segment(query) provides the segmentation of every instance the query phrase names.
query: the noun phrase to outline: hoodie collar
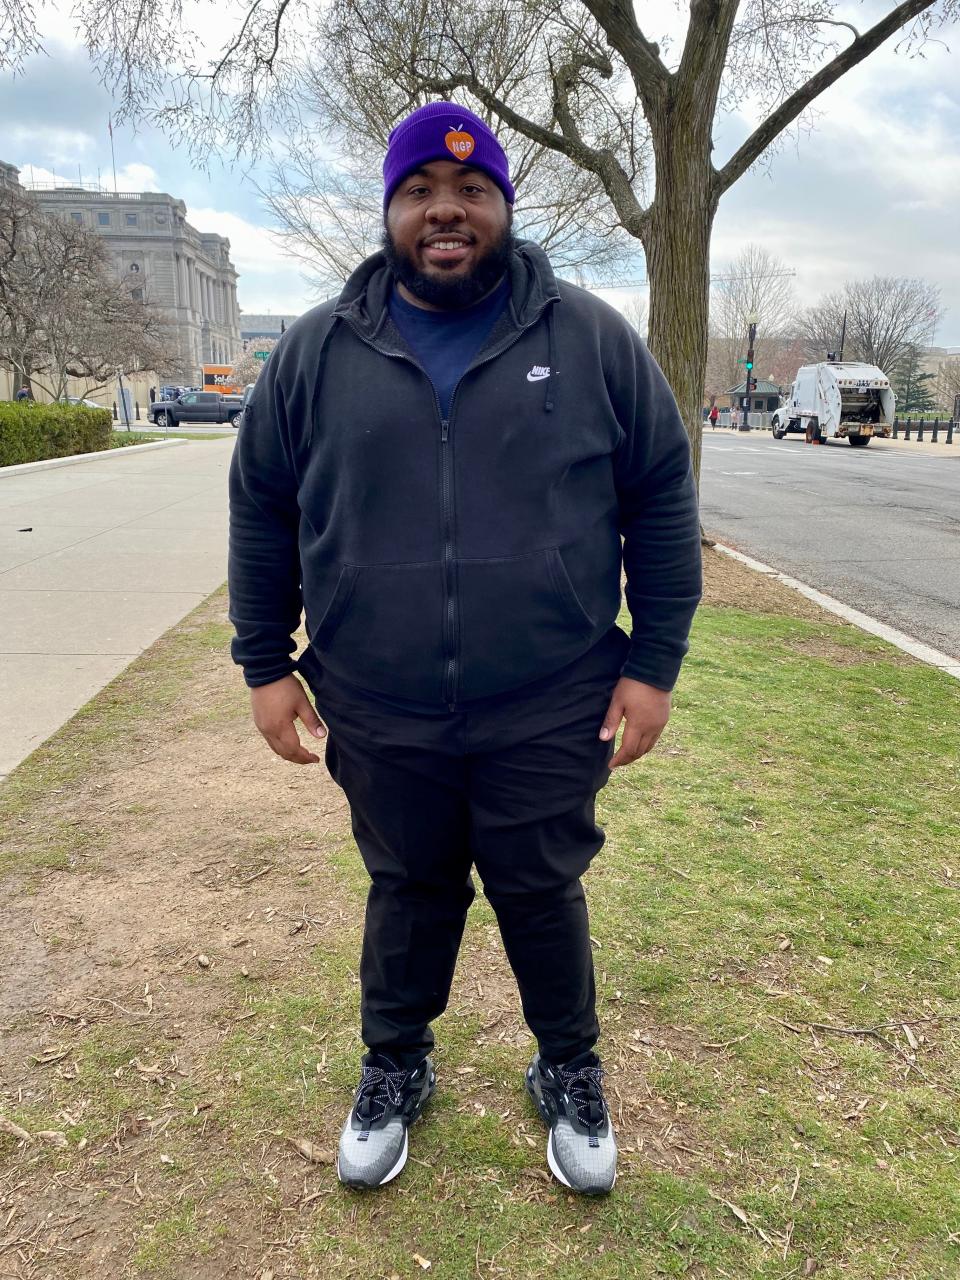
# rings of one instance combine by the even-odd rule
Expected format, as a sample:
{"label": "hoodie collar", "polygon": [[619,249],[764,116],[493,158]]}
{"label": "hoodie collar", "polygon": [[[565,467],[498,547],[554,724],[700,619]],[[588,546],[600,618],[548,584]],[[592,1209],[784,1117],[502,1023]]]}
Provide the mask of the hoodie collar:
{"label": "hoodie collar", "polygon": [[[347,320],[358,332],[371,339],[375,337],[387,319],[389,301],[394,285],[394,277],[382,251],[366,259],[348,279],[334,309],[334,316]],[[526,328],[537,320],[547,305],[560,298],[554,273],[546,254],[540,246],[530,241],[520,241],[512,257],[509,268],[511,283],[510,315],[518,328]]]}

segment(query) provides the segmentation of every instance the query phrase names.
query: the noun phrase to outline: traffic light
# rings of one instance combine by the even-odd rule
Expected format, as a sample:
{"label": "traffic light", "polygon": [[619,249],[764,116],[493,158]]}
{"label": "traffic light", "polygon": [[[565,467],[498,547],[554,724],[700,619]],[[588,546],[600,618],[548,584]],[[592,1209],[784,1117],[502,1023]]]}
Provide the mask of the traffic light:
{"label": "traffic light", "polygon": [[754,362],[752,357],[748,357],[745,363],[745,367],[747,371],[751,371],[754,366]]}

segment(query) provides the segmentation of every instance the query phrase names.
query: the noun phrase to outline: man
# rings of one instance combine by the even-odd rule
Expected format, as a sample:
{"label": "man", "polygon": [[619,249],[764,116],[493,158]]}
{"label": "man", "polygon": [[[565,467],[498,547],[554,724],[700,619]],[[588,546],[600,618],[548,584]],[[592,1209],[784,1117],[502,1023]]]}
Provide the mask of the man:
{"label": "man", "polygon": [[[610,772],[651,750],[664,726],[700,588],[699,525],[686,434],[664,378],[629,325],[608,306],[555,278],[543,250],[511,237],[513,191],[506,156],[486,124],[462,108],[440,101],[417,110],[392,132],[384,164],[385,248],[360,266],[338,298],[294,323],[270,356],[246,411],[231,473],[230,596],[235,658],[244,668],[256,724],[274,751],[297,764],[318,762],[297,737],[296,719],[317,738],[325,732],[294,670],[307,681],[327,728],[326,763],[350,802],[354,835],[371,879],[361,962],[363,1061],[356,1097],[339,1142],[338,1176],[352,1186],[380,1186],[398,1174],[407,1158],[408,1129],[435,1088],[430,1022],[444,1011],[477,871],[494,910],[537,1048],[525,1081],[548,1129],[548,1162],[561,1182],[583,1193],[605,1193],[615,1181],[616,1144],[603,1092],[588,916],[580,878],[604,840],[594,821],[594,799]],[[617,628],[622,565],[626,571],[633,640]],[[302,603],[310,644],[293,661]]]}

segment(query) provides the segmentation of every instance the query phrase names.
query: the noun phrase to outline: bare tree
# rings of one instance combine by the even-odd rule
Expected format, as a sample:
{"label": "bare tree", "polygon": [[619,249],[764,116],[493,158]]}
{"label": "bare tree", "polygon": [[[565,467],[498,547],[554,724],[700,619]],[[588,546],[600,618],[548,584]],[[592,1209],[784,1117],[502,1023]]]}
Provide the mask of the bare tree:
{"label": "bare tree", "polygon": [[[344,279],[368,253],[379,247],[383,230],[382,189],[378,162],[386,148],[391,129],[411,110],[437,96],[398,69],[391,78],[371,74],[368,62],[356,58],[351,34],[334,16],[305,69],[294,138],[283,158],[274,164],[271,183],[263,194],[280,227],[288,252],[303,263],[317,284],[328,289]],[[563,156],[501,123],[489,107],[463,90],[457,99],[480,115],[499,135],[511,159],[512,180],[517,192],[514,232],[542,244],[559,272],[581,273],[589,269],[601,277],[621,274],[636,259],[638,246],[623,230],[595,173],[571,167]],[[509,20],[509,7],[481,16],[494,24],[493,40],[488,32],[487,78],[494,93],[518,103],[528,95],[526,60],[517,56],[518,26]],[[416,34],[409,21],[411,14],[402,9],[381,14],[396,50],[403,51]],[[604,93],[603,102],[613,139],[620,129],[618,115]],[[466,10],[461,18],[461,39],[470,40],[480,35],[462,29],[481,15]]]}
{"label": "bare tree", "polygon": [[[365,150],[357,150],[355,141],[339,135],[335,144],[307,134],[273,163],[270,180],[260,191],[277,224],[284,251],[301,264],[306,278],[320,296],[337,289],[361,261],[380,247],[383,234],[382,180],[377,166],[371,166]],[[636,246],[610,216],[609,202],[589,175],[563,174],[557,155],[527,145],[523,150],[531,152],[529,165],[522,154],[514,172],[518,194],[514,230],[519,237],[537,240],[549,253],[558,272],[576,274],[586,269],[604,276],[621,274],[636,257]],[[333,144],[339,149],[332,159],[328,153]]]}
{"label": "bare tree", "polygon": [[[599,181],[619,226],[643,245],[651,288],[650,346],[675,390],[699,463],[700,405],[707,352],[710,233],[721,197],[829,87],[899,31],[915,49],[937,24],[957,13],[960,0],[900,0],[862,32],[838,14],[835,0],[691,0],[686,36],[677,50],[663,49],[641,27],[631,0],[505,0],[497,5],[464,6],[449,0],[331,0],[321,7],[308,0],[243,0],[214,60],[205,61],[194,52],[203,45],[185,20],[181,0],[132,5],[128,0],[76,0],[80,28],[123,112],[152,119],[205,151],[254,147],[267,136],[263,118],[289,122],[299,114],[299,73],[307,50],[332,51],[359,84],[395,86],[415,104],[420,95],[470,97],[510,129]],[[743,82],[751,85],[763,119],[729,158],[714,163],[713,133],[718,113],[730,108]],[[23,9],[26,37],[33,29],[29,9]]]}
{"label": "bare tree", "polygon": [[117,278],[102,240],[69,221],[43,214],[30,196],[7,187],[0,190],[0,361],[12,369],[20,384],[30,380],[57,400],[66,395],[69,378],[82,379],[88,393],[108,385],[119,371],[126,374],[139,370],[170,371],[180,364],[173,334],[160,312],[133,297],[129,284]]}
{"label": "bare tree", "polygon": [[230,371],[228,378],[231,384],[243,386],[255,382],[264,366],[265,361],[257,358],[256,352],[271,352],[276,345],[276,339],[257,339],[255,347],[248,349],[234,364]]}
{"label": "bare tree", "polygon": [[290,149],[282,161],[275,162],[269,186],[260,189],[265,203],[275,218],[284,251],[301,265],[305,277],[319,296],[329,294],[345,281],[358,263],[378,249],[382,234],[382,185],[368,165],[359,164],[355,157],[344,154],[338,163],[330,161],[308,146]]}
{"label": "bare tree", "polygon": [[756,323],[755,370],[758,374],[771,363],[775,352],[795,325],[797,309],[791,277],[785,263],[758,244],[748,244],[732,262],[723,267],[712,283],[710,307],[710,351],[708,366],[714,378],[724,384],[724,392],[744,380],[745,372],[742,363],[748,344],[748,333],[751,322]]}
{"label": "bare tree", "polygon": [[936,395],[938,407],[948,415],[953,415],[955,406],[960,395],[960,357],[952,357],[942,361],[937,372]]}
{"label": "bare tree", "polygon": [[634,293],[623,304],[620,309],[625,318],[639,334],[646,343],[649,321],[649,306],[647,298]]}
{"label": "bare tree", "polygon": [[810,361],[823,360],[829,351],[838,353],[846,314],[846,330],[843,345],[844,358],[875,364],[893,377],[910,352],[928,345],[942,315],[939,289],[924,280],[875,276],[871,279],[847,282],[841,290],[827,295],[801,316],[798,329]]}

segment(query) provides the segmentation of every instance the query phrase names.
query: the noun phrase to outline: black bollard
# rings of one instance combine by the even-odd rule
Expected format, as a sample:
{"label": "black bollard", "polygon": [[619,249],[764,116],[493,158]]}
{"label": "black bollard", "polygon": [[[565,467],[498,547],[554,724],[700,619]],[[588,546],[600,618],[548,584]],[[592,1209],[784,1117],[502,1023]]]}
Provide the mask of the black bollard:
{"label": "black bollard", "polygon": [[953,440],[953,436],[954,422],[951,418],[947,425],[947,433],[945,443],[952,446]]}
{"label": "black bollard", "polygon": [[910,441],[911,419],[907,419],[905,425],[904,440]]}
{"label": "black bollard", "polygon": [[917,435],[917,441],[923,443],[924,422],[924,418],[919,420]]}
{"label": "black bollard", "polygon": [[112,409],[113,416],[113,420],[116,421],[118,420],[118,410],[116,400],[113,403],[113,411]]}
{"label": "black bollard", "polygon": [[931,437],[931,442],[936,443],[938,442],[939,423],[939,417],[934,420]]}
{"label": "black bollard", "polygon": [[895,417],[893,424],[893,439],[898,439],[899,427],[899,418]]}
{"label": "black bollard", "polygon": [[140,410],[139,401],[135,401],[135,420],[139,422],[140,420]]}

